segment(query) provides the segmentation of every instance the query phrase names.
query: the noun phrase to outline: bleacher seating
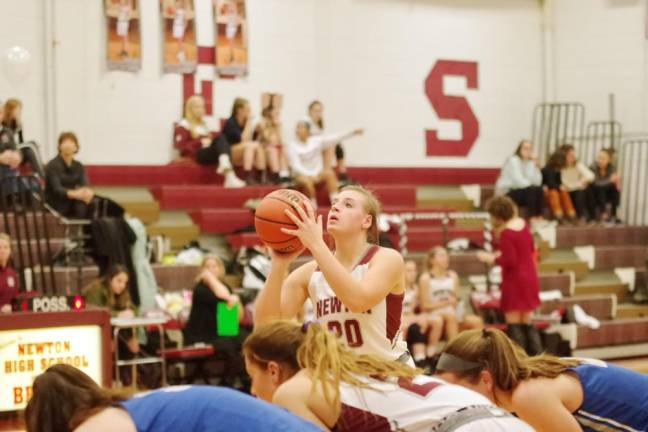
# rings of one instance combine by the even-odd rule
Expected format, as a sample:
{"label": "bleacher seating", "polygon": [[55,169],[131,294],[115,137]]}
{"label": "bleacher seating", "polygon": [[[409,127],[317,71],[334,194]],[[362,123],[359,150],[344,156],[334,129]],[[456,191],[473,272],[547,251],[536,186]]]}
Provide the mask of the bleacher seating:
{"label": "bleacher seating", "polygon": [[[645,263],[648,240],[648,227],[618,226],[613,227],[591,226],[561,226],[555,229],[555,243],[551,249],[546,241],[539,268],[542,290],[558,289],[563,296],[558,305],[564,307],[577,303],[589,314],[602,321],[598,331],[578,326],[575,333],[575,351],[604,348],[602,356],[606,357],[605,348],[627,344],[636,347],[648,342],[648,307],[630,303],[629,282],[621,279],[615,270],[620,267],[634,269],[635,284],[645,283]],[[241,190],[224,189],[220,185],[221,179],[211,170],[190,164],[155,167],[87,167],[91,182],[98,185],[145,188],[159,204],[161,219],[167,214],[183,213],[196,232],[204,235],[223,236],[233,248],[259,243],[254,231],[235,232],[253,226],[253,210],[243,207],[247,200],[260,198],[275,187],[269,186],[248,187]],[[478,198],[482,203],[492,195],[497,170],[466,169],[463,173],[459,170],[438,170],[387,168],[352,168],[349,172],[351,177],[376,191],[387,213],[408,213],[461,210],[472,206],[474,196],[468,197],[461,185],[480,183]],[[474,222],[452,221],[444,228],[438,220],[416,220],[408,224],[408,251],[411,257],[420,259],[430,246],[458,237],[466,237],[479,246],[483,241],[483,228]],[[473,250],[452,254],[452,267],[466,280],[467,276],[484,274],[485,266],[477,260]],[[162,266],[156,266],[155,271],[162,278],[176,278],[177,272]],[[174,279],[167,279],[170,290],[186,282]],[[181,227],[170,224],[162,229],[162,233],[172,233]],[[395,245],[400,240],[397,229],[388,234]],[[149,224],[150,232],[160,233],[154,222]],[[585,247],[589,252],[584,254],[580,248]],[[611,355],[618,355],[615,350],[610,349]],[[643,354],[648,354],[648,348],[644,348]],[[553,303],[542,308],[557,306]]]}

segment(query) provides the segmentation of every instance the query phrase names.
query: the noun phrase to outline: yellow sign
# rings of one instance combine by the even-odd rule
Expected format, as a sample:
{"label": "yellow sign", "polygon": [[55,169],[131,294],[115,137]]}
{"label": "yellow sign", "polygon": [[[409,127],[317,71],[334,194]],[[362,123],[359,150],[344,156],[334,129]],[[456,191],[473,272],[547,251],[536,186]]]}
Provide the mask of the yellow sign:
{"label": "yellow sign", "polygon": [[24,409],[31,395],[33,379],[46,370],[49,366],[60,363],[71,364],[86,373],[98,383],[102,382],[101,327],[87,325],[84,326],[56,327],[0,331],[0,412]]}

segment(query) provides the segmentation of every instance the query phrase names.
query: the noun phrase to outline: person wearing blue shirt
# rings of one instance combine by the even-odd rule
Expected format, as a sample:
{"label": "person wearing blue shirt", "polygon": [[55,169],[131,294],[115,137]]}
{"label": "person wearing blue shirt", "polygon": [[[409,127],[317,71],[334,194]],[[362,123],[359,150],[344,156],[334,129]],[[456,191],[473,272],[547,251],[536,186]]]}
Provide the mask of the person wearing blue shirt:
{"label": "person wearing blue shirt", "polygon": [[449,382],[461,385],[482,394],[504,409],[515,414],[539,432],[553,432],[648,431],[648,376],[595,359],[560,358],[549,355],[528,356],[501,331],[496,329],[469,330],[460,334],[445,347],[436,366],[437,376]]}
{"label": "person wearing blue shirt", "polygon": [[33,393],[25,412],[26,427],[28,432],[64,432],[68,431],[83,432],[155,432],[188,431],[196,432],[255,431],[282,432],[293,431],[308,432],[321,430],[317,426],[271,404],[231,389],[208,386],[180,386],[164,388],[133,396],[101,388],[85,373],[69,365],[59,364],[49,368],[34,380]]}

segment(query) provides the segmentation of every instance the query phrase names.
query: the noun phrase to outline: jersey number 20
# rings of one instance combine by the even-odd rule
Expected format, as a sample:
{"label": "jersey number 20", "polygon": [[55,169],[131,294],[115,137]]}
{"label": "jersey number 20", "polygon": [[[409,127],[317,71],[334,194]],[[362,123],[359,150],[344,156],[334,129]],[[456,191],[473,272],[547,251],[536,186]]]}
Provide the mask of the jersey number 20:
{"label": "jersey number 20", "polygon": [[358,347],[363,345],[363,340],[361,331],[360,326],[358,321],[354,319],[349,319],[351,320],[346,320],[342,323],[338,321],[328,321],[328,329],[334,332],[341,337],[345,337],[347,341],[347,345],[352,348]]}

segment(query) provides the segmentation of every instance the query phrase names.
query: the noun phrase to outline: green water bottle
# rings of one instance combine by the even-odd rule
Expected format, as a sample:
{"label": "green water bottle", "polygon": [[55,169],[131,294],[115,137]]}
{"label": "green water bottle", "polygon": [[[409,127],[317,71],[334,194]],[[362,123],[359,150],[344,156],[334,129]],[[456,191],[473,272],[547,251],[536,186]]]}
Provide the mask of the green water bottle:
{"label": "green water bottle", "polygon": [[239,323],[238,312],[239,304],[237,303],[230,307],[229,308],[226,302],[217,302],[216,315],[217,326],[216,330],[217,336],[237,336],[239,333]]}

